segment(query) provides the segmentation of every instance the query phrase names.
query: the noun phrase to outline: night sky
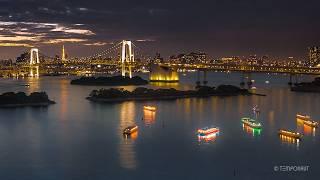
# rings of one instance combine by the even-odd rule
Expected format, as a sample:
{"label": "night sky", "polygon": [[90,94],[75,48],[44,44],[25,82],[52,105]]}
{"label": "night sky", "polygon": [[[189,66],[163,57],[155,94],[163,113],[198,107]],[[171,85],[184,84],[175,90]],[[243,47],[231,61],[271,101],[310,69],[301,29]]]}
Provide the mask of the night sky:
{"label": "night sky", "polygon": [[177,0],[147,0],[143,1],[129,0],[118,0],[114,1],[102,0],[0,0],[0,58],[13,58],[33,46],[37,47],[45,54],[50,55],[59,54],[61,47],[64,43],[70,56],[84,56],[96,53],[123,39],[133,40],[135,44],[148,54],[153,55],[158,51],[165,57],[174,54],[196,51],[205,51],[212,57],[235,56],[241,56],[253,54],[281,57],[293,56],[299,58],[305,58],[307,54],[307,46],[320,45],[320,2],[316,0],[211,0],[199,1]]}

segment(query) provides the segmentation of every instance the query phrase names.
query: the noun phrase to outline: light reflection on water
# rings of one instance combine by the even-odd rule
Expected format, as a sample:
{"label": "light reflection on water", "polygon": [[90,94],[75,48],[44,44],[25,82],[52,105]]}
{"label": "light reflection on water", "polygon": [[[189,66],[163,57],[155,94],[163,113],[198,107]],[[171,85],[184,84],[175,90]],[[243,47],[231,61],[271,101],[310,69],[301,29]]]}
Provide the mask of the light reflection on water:
{"label": "light reflection on water", "polygon": [[[318,157],[314,153],[320,151],[319,142],[319,135],[316,131],[304,126],[300,128],[295,118],[296,114],[300,112],[310,115],[316,119],[320,119],[320,113],[318,109],[320,101],[320,94],[291,93],[287,86],[287,77],[281,75],[267,77],[271,84],[265,85],[264,80],[265,76],[257,75],[256,82],[257,91],[267,95],[266,97],[254,96],[220,97],[205,98],[201,99],[191,98],[167,101],[143,102],[129,102],[109,104],[98,104],[89,102],[85,98],[91,90],[103,87],[79,86],[70,86],[68,77],[42,77],[38,79],[30,78],[10,80],[0,79],[0,91],[23,91],[29,93],[35,91],[45,91],[58,103],[44,109],[25,108],[19,109],[0,109],[0,179],[24,179],[27,175],[22,172],[33,172],[30,179],[34,180],[51,178],[52,180],[71,179],[87,180],[88,176],[99,179],[197,179],[199,174],[207,178],[233,179],[229,175],[235,167],[240,172],[239,179],[259,179],[262,175],[269,179],[286,179],[278,178],[279,174],[274,173],[273,166],[293,162],[311,164],[313,168],[320,166]],[[257,104],[261,112],[258,118],[264,126],[259,136],[252,137],[252,131],[244,129],[240,124],[241,117],[253,115],[251,108]],[[199,149],[199,143],[195,133],[195,129],[207,126],[215,126],[220,128],[223,133]],[[230,84],[239,85],[240,75],[236,74],[208,73],[210,85]],[[278,134],[278,128],[293,129],[306,134],[299,143],[286,138],[280,138]],[[181,77],[181,84],[176,88],[183,89],[193,88],[196,74]],[[137,123],[140,132],[135,134],[126,139],[122,133],[124,128]],[[143,106],[149,103],[156,104],[158,110],[154,113],[144,111]],[[248,166],[248,159],[257,161],[257,166]],[[311,171],[307,174],[318,178],[319,172]],[[30,83],[30,88],[23,87],[18,84]],[[132,91],[135,87],[131,86],[125,88]],[[147,87],[158,88],[149,84]],[[142,117],[147,120],[142,122]]]}
{"label": "light reflection on water", "polygon": [[60,117],[62,120],[66,120],[68,109],[69,109],[68,104],[68,97],[70,94],[68,87],[70,82],[68,81],[70,80],[64,79],[65,80],[61,80],[60,93],[61,91],[59,100],[60,104]]}
{"label": "light reflection on water", "polygon": [[25,78],[26,82],[26,84],[28,84],[31,86],[27,87],[26,86],[26,91],[27,89],[26,93],[31,94],[29,93],[40,91],[41,87],[41,81],[38,81],[40,80],[36,77],[27,77],[29,78]]}
{"label": "light reflection on water", "polygon": [[298,151],[299,149],[300,143],[300,139],[298,139],[282,135],[278,135],[280,136],[280,139],[283,145],[291,146],[295,146]]}
{"label": "light reflection on water", "polygon": [[144,109],[143,112],[143,119],[146,126],[150,126],[155,123],[156,117],[156,111],[152,111]]}
{"label": "light reflection on water", "polygon": [[133,135],[129,137],[125,137],[123,134],[123,129],[124,129],[129,126],[135,125],[135,120],[136,116],[135,111],[136,111],[134,102],[125,102],[120,105],[120,121],[118,130],[120,140],[119,145],[119,152],[120,164],[123,168],[130,169],[135,169],[137,166],[137,162],[135,148],[135,142],[133,142],[137,139],[138,135],[137,133],[131,134]]}
{"label": "light reflection on water", "polygon": [[304,124],[303,127],[303,131],[305,135],[315,136],[316,132],[316,128],[315,127],[311,127],[307,125]]}
{"label": "light reflection on water", "polygon": [[304,135],[309,136],[313,136],[313,138],[316,134],[316,128],[314,127],[309,126],[303,123],[303,120],[299,119],[297,119],[297,128],[298,132],[302,132]]}
{"label": "light reflection on water", "polygon": [[245,132],[248,134],[249,134],[254,137],[260,136],[261,135],[261,131],[263,130],[259,129],[253,128],[245,124],[242,124],[243,130]]}

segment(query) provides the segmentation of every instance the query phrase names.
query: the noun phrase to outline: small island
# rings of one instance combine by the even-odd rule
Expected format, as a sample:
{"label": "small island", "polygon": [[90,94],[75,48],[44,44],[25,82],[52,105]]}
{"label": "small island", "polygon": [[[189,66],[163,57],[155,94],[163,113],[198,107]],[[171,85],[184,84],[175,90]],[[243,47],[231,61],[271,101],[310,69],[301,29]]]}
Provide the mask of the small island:
{"label": "small island", "polygon": [[0,108],[9,107],[16,107],[35,106],[47,106],[51,104],[55,104],[55,102],[49,99],[48,95],[44,92],[34,92],[29,95],[30,96],[27,95],[23,92],[13,93],[15,92],[7,92],[0,95]]}
{"label": "small island", "polygon": [[292,88],[291,86],[291,91],[300,92],[315,92],[320,93],[320,77],[316,77],[314,81],[310,82],[304,82],[295,84]]}
{"label": "small island", "polygon": [[150,89],[142,87],[139,87],[132,91],[128,91],[122,88],[118,89],[113,88],[107,89],[93,90],[87,99],[94,102],[116,102],[136,100],[168,100],[182,98],[200,97],[221,96],[227,96],[248,95],[252,94],[246,89],[242,89],[238,87],[230,85],[221,85],[216,88],[214,87],[202,86],[195,90],[189,90],[185,91],[177,90],[173,88],[167,89]]}
{"label": "small island", "polygon": [[97,86],[120,86],[139,85],[147,85],[148,83],[148,81],[141,78],[142,77],[136,76],[132,77],[132,78],[120,76],[113,76],[111,77],[82,77],[78,79],[72,80],[71,83],[73,85],[78,85]]}

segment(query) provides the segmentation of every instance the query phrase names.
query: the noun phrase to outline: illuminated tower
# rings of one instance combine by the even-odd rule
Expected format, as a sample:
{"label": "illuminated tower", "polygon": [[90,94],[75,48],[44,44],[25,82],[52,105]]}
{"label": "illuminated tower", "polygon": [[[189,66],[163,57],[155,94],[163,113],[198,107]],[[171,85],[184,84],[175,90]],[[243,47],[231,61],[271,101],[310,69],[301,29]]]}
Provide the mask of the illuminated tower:
{"label": "illuminated tower", "polygon": [[39,50],[36,48],[32,48],[30,51],[30,65],[40,64],[38,63],[40,63],[39,58]]}
{"label": "illuminated tower", "polygon": [[66,59],[65,48],[63,44],[62,48],[62,52],[61,59],[63,63]]}
{"label": "illuminated tower", "polygon": [[130,78],[132,78],[132,64],[134,61],[134,52],[132,44],[132,42],[130,41],[123,40],[122,43],[121,57],[122,71],[122,76],[125,77],[126,75],[126,73],[128,73]]}

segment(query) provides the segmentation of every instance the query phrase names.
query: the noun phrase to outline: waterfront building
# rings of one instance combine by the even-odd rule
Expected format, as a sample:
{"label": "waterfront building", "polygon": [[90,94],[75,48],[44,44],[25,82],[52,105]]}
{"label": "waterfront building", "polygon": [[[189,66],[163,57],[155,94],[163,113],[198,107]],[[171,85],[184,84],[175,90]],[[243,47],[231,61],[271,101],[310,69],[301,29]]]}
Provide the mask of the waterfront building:
{"label": "waterfront building", "polygon": [[178,82],[179,80],[179,76],[177,72],[172,70],[171,69],[167,67],[161,66],[154,64],[152,64],[151,67],[150,76],[149,78],[150,82]]}
{"label": "waterfront building", "polygon": [[171,56],[170,57],[170,62],[172,63],[181,64],[195,64],[204,63],[208,63],[207,58],[207,54],[203,52],[192,52],[188,54],[180,54],[176,56],[175,55]]}
{"label": "waterfront building", "polygon": [[6,59],[4,60],[0,60],[0,67],[12,66],[13,64],[12,60],[10,59]]}
{"label": "waterfront building", "polygon": [[30,61],[30,53],[29,52],[25,52],[23,53],[18,57],[16,59],[16,63],[26,63],[29,59]]}
{"label": "waterfront building", "polygon": [[316,65],[320,64],[320,47],[316,46],[311,46],[313,47],[309,47],[309,65],[312,66],[318,66]]}
{"label": "waterfront building", "polygon": [[156,53],[156,55],[154,59],[154,63],[163,63],[164,61],[165,60],[161,57],[160,53]]}
{"label": "waterfront building", "polygon": [[241,63],[241,59],[239,57],[235,56],[231,57],[223,57],[221,58],[221,62],[224,64],[240,64]]}

